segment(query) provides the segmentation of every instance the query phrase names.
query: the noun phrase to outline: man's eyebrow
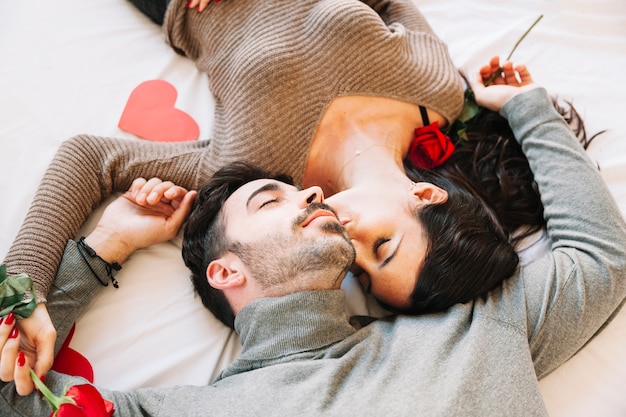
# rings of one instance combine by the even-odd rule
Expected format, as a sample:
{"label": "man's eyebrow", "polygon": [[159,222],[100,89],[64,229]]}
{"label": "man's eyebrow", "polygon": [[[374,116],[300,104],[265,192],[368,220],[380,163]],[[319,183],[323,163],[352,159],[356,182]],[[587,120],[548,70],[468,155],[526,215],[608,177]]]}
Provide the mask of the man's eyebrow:
{"label": "man's eyebrow", "polygon": [[246,205],[247,210],[249,207],[250,202],[254,199],[254,197],[261,193],[268,191],[277,191],[281,189],[280,185],[276,182],[270,182],[258,188],[258,189],[251,193],[251,194],[247,200]]}

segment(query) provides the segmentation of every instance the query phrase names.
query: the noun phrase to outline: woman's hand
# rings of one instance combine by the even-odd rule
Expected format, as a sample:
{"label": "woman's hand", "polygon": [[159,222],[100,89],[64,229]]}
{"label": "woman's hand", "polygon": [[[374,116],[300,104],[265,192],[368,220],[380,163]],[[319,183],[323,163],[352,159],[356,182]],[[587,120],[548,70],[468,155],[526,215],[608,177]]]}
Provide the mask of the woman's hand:
{"label": "woman's hand", "polygon": [[[198,12],[202,12],[208,5],[211,1],[211,0],[191,0],[187,3],[186,7],[189,8],[193,8],[198,7]],[[213,0],[216,4],[217,3],[221,0]]]}
{"label": "woman's hand", "polygon": [[[512,62],[505,62],[501,68],[498,56],[492,58],[489,64],[482,67],[474,79],[470,80],[470,85],[473,91],[477,104],[494,111],[499,111],[506,102],[516,95],[533,89],[539,86],[534,83],[529,70],[523,65],[519,65],[514,67]],[[486,87],[485,83],[490,83]]]}
{"label": "woman's hand", "polygon": [[36,374],[41,378],[49,371],[53,363],[53,355],[56,333],[44,303],[39,303],[29,318],[16,320],[14,316],[10,315],[2,318],[0,325],[0,379],[6,382],[14,380],[18,394],[27,395],[33,391],[34,386],[28,370],[33,367]]}

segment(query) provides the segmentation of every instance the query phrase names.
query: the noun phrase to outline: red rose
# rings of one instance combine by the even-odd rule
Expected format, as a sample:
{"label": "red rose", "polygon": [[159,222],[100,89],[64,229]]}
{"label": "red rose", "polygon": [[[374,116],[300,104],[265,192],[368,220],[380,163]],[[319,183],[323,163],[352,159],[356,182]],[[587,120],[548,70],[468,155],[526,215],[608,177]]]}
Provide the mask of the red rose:
{"label": "red rose", "polygon": [[35,385],[53,410],[49,417],[111,417],[115,409],[113,403],[103,398],[96,388],[92,385],[86,384],[71,386],[68,390],[65,395],[59,397],[52,393],[31,368],[29,371],[32,379]]}
{"label": "red rose", "polygon": [[113,404],[109,401],[104,399],[94,386],[87,384],[71,386],[64,396],[73,400],[74,404],[67,402],[62,403],[58,406],[58,410],[52,413],[51,416],[60,417],[110,417],[113,413]]}
{"label": "red rose", "polygon": [[438,122],[434,122],[429,125],[419,128],[414,131],[416,136],[411,145],[407,157],[411,164],[417,168],[424,169],[432,169],[444,163],[454,151],[454,145],[448,136],[444,135],[439,128]]}

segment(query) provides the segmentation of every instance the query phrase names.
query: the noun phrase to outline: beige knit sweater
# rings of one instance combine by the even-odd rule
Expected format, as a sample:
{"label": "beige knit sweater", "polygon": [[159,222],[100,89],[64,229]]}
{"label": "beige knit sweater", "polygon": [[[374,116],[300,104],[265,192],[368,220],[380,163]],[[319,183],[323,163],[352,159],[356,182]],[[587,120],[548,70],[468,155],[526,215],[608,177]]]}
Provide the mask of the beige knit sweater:
{"label": "beige knit sweater", "polygon": [[335,97],[354,95],[379,96],[398,99],[435,110],[451,120],[457,117],[462,105],[462,84],[445,45],[434,33],[411,0],[372,1],[346,0],[234,0],[211,5],[202,13],[185,8],[187,0],[172,0],[164,24],[168,41],[174,49],[194,60],[199,69],[207,73],[216,104],[214,128],[210,141],[169,144],[81,135],[64,142],[47,170],[22,227],[5,260],[10,272],[26,272],[34,279],[38,300],[44,300],[55,274],[67,239],[73,238],[91,211],[113,192],[126,190],[135,177],[159,177],[189,188],[197,188],[222,166],[236,160],[247,160],[274,172],[284,172],[301,181],[312,139],[324,111]]}

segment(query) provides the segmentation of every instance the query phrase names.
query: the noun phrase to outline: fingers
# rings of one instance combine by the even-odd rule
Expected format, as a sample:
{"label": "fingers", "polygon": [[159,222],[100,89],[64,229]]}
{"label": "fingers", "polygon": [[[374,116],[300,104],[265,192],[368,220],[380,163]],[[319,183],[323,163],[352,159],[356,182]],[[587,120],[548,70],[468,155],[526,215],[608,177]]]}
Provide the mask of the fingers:
{"label": "fingers", "polygon": [[137,204],[145,206],[150,205],[155,205],[161,202],[165,203],[169,203],[174,200],[180,200],[187,194],[187,190],[184,188],[176,185],[170,181],[163,181],[158,178],[153,178],[147,181],[142,178],[138,178],[133,183],[129,189],[130,194]]}
{"label": "fingers", "polygon": [[34,384],[30,376],[28,360],[24,352],[19,351],[20,341],[20,334],[16,324],[14,312],[0,319],[0,343],[2,343],[2,347],[0,359],[0,380],[6,382],[14,380],[15,384],[16,390],[19,395],[28,395],[34,390]]}
{"label": "fingers", "polygon": [[525,65],[519,65],[514,67],[512,62],[506,62],[503,66],[503,77],[506,85],[515,86],[522,86],[527,85],[533,83],[532,77]]}
{"label": "fingers", "polygon": [[0,380],[5,381],[14,381],[17,393],[21,395],[28,395],[34,390],[34,384],[30,375],[31,366],[35,363],[35,372],[41,379],[52,366],[56,336],[56,331],[49,317],[45,303],[39,303],[30,317],[16,321],[14,313],[0,319]]}
{"label": "fingers", "polygon": [[194,8],[198,6],[200,2],[200,0],[191,0],[187,3],[186,7],[189,8]]}
{"label": "fingers", "polygon": [[19,352],[15,364],[15,369],[14,378],[16,390],[17,393],[22,396],[28,395],[35,389],[34,383],[30,375],[30,367],[28,359],[23,352]]}
{"label": "fingers", "polygon": [[511,61],[506,62],[500,66],[499,56],[494,56],[487,65],[484,66],[479,69],[479,73],[483,84],[488,85],[492,84],[497,85],[522,86],[525,85],[532,84],[533,80],[528,70],[525,65],[519,65],[514,67]]}
{"label": "fingers", "polygon": [[534,83],[534,81],[529,71],[526,67],[525,65],[520,65],[516,67],[516,71],[518,72],[520,79],[521,85],[526,85]]}
{"label": "fingers", "polygon": [[183,198],[180,203],[180,204],[171,217],[172,222],[178,230],[185,220],[190,213],[192,206],[192,204],[197,194],[197,191],[189,191]]}
{"label": "fingers", "polygon": [[[197,11],[199,13],[206,9],[206,8],[211,1],[211,0],[191,0],[187,3],[186,7],[190,9],[192,9],[198,7]],[[213,0],[216,4],[217,3],[221,0]]]}
{"label": "fingers", "polygon": [[2,348],[0,351],[0,380],[7,382],[13,380],[14,377],[15,365],[18,353],[19,345],[19,332],[16,323],[15,314],[11,312],[7,316],[0,318],[0,343]]}
{"label": "fingers", "polygon": [[47,308],[45,303],[38,303],[34,311],[28,318],[20,320],[18,324],[20,332],[20,350],[25,353],[26,357],[36,373],[41,379],[52,366],[54,355],[54,345],[56,338],[56,331],[48,313]]}
{"label": "fingers", "polygon": [[139,178],[135,179],[131,185],[131,186],[128,191],[132,194],[135,199],[142,189],[143,187],[147,182],[148,181],[143,178]]}
{"label": "fingers", "polygon": [[3,343],[0,360],[0,380],[6,382],[14,380],[16,391],[19,395],[29,395],[34,389],[34,384],[30,376],[30,370],[29,361],[24,352],[19,351],[20,339],[19,331],[15,322],[15,315],[12,313],[1,319],[0,330],[0,339]]}
{"label": "fingers", "polygon": [[495,57],[492,57],[488,64],[480,68],[480,72],[481,76],[485,79],[490,77],[491,76],[497,71],[500,69],[499,58],[498,56],[493,56]]}

